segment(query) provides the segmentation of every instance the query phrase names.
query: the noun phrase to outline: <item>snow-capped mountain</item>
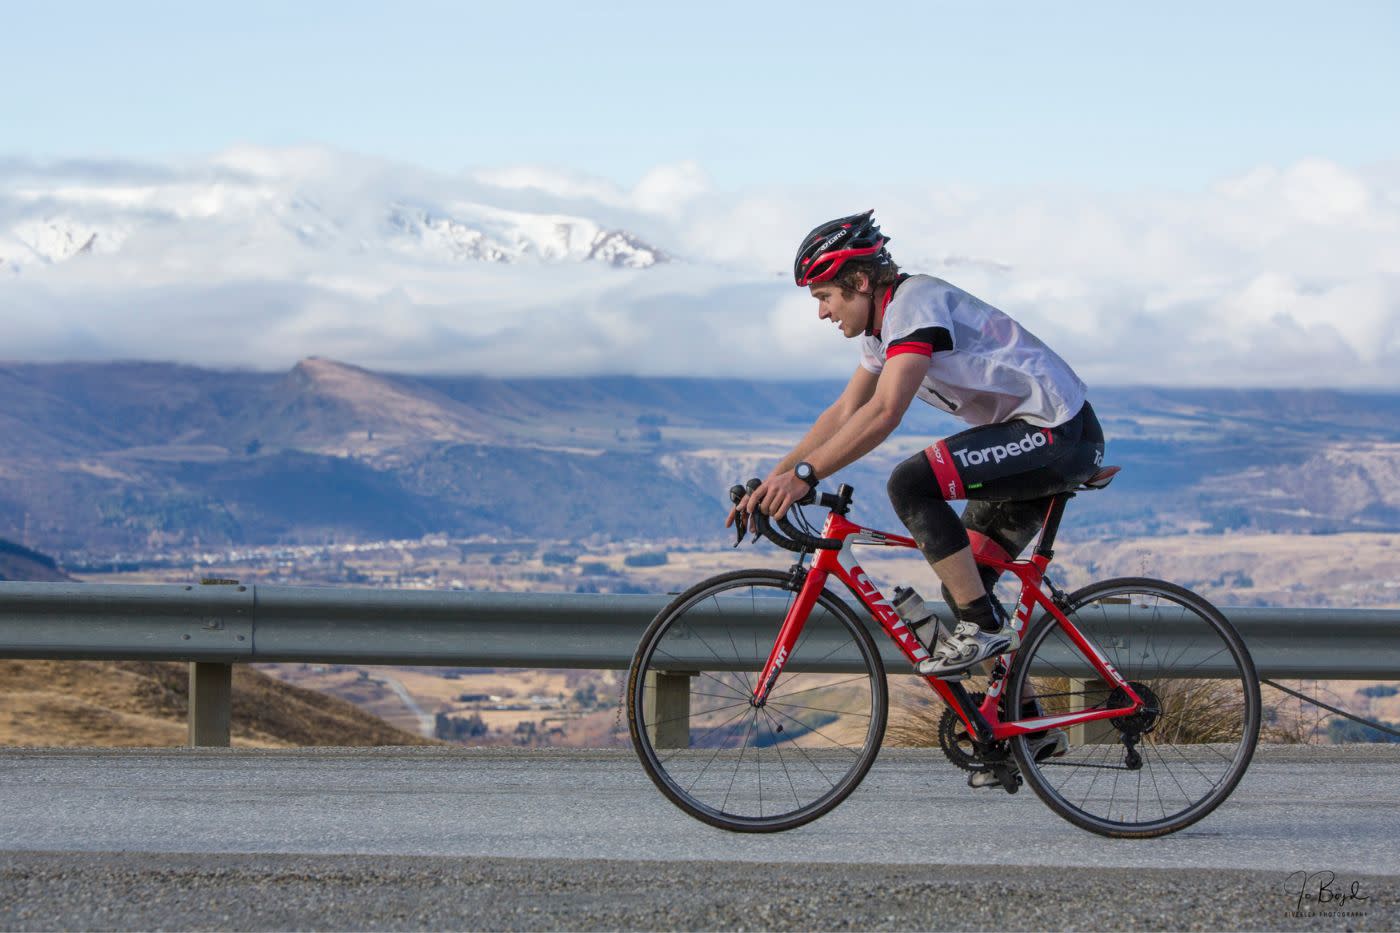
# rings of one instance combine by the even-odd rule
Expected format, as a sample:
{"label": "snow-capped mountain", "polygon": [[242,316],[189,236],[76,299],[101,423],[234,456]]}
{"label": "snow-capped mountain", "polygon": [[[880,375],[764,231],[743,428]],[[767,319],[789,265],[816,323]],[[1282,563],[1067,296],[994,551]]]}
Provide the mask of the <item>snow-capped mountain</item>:
{"label": "snow-capped mountain", "polygon": [[105,253],[116,252],[128,233],[125,229],[95,225],[75,218],[60,217],[36,218],[21,222],[12,229],[11,235],[30,250],[38,259],[50,263],[63,261],[80,254]]}
{"label": "snow-capped mountain", "polygon": [[609,230],[586,218],[552,214],[531,214],[474,204],[453,206],[450,215],[421,207],[395,205],[387,219],[387,226],[393,235],[388,244],[397,251],[451,262],[476,261],[513,263],[535,259],[547,262],[594,261],[617,267],[646,268],[668,259],[665,254],[624,230]]}
{"label": "snow-capped mountain", "polygon": [[295,163],[259,165],[257,171],[233,171],[218,161],[172,173],[167,181],[117,177],[64,177],[38,173],[22,178],[0,176],[0,274],[23,275],[27,269],[62,265],[87,255],[110,255],[136,267],[169,265],[175,254],[186,267],[203,244],[214,257],[230,251],[267,250],[282,258],[305,251],[300,268],[314,268],[348,255],[431,265],[474,263],[596,263],[616,268],[643,269],[668,261],[668,255],[634,232],[585,214],[490,203],[493,195],[509,202],[512,193],[466,179],[426,185],[419,179],[409,179],[395,192],[396,179],[383,173],[367,178],[336,164],[316,174]]}
{"label": "snow-capped mountain", "polygon": [[25,217],[5,230],[0,230],[0,271],[18,275],[26,265],[60,263],[79,255],[108,254],[117,252],[129,233],[129,228],[122,224],[97,223],[61,214],[45,216]]}

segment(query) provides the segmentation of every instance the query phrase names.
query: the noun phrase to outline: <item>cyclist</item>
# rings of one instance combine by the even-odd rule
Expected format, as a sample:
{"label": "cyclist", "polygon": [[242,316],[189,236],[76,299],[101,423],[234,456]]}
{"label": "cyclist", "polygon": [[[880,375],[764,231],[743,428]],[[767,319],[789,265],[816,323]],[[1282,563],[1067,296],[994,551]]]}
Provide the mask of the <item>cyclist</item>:
{"label": "cyclist", "polygon": [[[763,481],[728,514],[727,528],[741,511],[759,510],[779,518],[820,481],[875,449],[897,427],[915,396],[972,426],[914,454],[897,466],[887,481],[891,504],[943,584],[943,593],[959,624],[918,667],[921,674],[947,676],[1016,648],[1020,639],[992,592],[996,571],[980,573],[971,553],[968,528],[979,530],[1015,558],[1035,536],[1053,494],[1074,488],[1094,474],[1103,460],[1104,438],[1082,382],[1060,356],[1008,315],[938,277],[902,274],[890,256],[872,210],[818,225],[801,242],[794,264],[794,279],[817,299],[819,319],[832,321],[846,338],[861,340],[861,361],[843,392]],[[948,502],[970,500],[960,520]]]}

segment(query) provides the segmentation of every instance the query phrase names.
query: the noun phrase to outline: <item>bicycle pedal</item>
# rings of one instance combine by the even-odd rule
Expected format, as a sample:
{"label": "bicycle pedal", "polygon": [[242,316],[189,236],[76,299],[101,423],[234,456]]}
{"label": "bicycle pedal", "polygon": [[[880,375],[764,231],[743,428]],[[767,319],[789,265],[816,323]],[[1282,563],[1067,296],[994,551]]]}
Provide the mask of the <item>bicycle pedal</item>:
{"label": "bicycle pedal", "polygon": [[967,785],[972,788],[977,789],[995,787],[1000,786],[1000,779],[989,769],[975,770],[967,777]]}
{"label": "bicycle pedal", "polygon": [[973,772],[968,776],[967,783],[970,788],[979,789],[1001,788],[1011,795],[1017,793],[1023,783],[1023,779],[1018,769],[1010,765],[989,765]]}
{"label": "bicycle pedal", "polygon": [[1021,787],[1023,779],[1018,769],[1011,765],[992,766],[999,779],[998,785],[1009,794],[1016,794]]}

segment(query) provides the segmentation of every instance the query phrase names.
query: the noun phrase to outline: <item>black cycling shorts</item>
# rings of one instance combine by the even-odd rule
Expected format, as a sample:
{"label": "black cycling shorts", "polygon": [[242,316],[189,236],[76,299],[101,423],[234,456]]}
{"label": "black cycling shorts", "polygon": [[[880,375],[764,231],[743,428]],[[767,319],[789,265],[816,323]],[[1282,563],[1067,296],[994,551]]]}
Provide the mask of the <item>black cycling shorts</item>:
{"label": "black cycling shorts", "polygon": [[[900,463],[889,477],[888,490],[893,507],[930,562],[936,563],[968,545],[967,528],[985,534],[1016,557],[1036,534],[1052,495],[1078,487],[1096,472],[1102,461],[1104,445],[1103,433],[1091,406],[1086,402],[1073,419],[1053,428],[1040,428],[1020,420],[973,428],[939,442]],[[948,500],[971,499],[960,520]]]}
{"label": "black cycling shorts", "polygon": [[941,495],[945,500],[969,499],[988,500],[1028,500],[1071,489],[1094,475],[1103,460],[1104,440],[1101,428],[1091,405],[1086,401],[1074,418],[1054,428],[1039,428],[1020,420],[971,428],[926,448],[924,452]]}

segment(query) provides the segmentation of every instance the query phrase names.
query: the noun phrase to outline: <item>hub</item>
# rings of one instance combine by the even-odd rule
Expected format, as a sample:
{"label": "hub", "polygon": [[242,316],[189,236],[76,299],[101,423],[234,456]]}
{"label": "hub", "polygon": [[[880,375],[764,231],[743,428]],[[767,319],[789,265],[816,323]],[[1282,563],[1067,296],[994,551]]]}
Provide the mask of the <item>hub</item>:
{"label": "hub", "polygon": [[[1130,680],[1129,685],[1142,701],[1143,705],[1137,712],[1110,720],[1113,726],[1126,737],[1130,736],[1135,739],[1151,732],[1160,718],[1161,713],[1160,702],[1154,691],[1145,683]],[[1114,689],[1107,699],[1106,708],[1111,709],[1127,708],[1133,705],[1126,691],[1120,687]]]}

